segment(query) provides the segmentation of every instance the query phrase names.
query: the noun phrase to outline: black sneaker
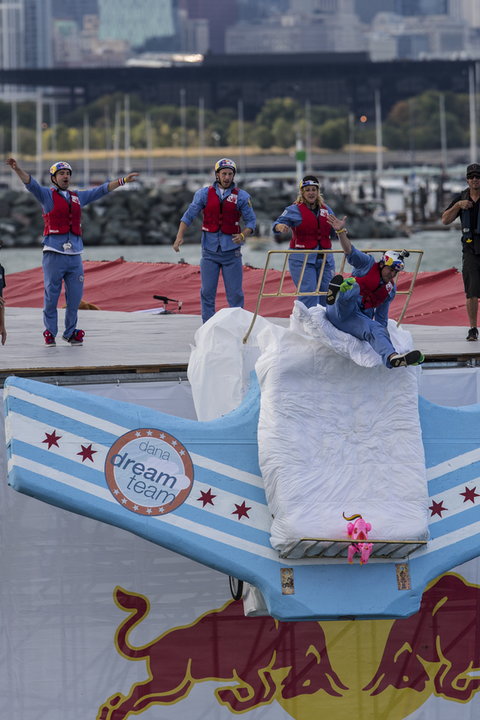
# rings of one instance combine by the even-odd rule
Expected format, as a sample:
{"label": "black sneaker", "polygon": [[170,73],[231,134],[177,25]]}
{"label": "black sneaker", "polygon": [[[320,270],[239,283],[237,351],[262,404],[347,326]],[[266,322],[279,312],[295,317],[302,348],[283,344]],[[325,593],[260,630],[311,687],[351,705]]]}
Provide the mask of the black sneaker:
{"label": "black sneaker", "polygon": [[468,332],[466,339],[468,341],[477,341],[478,339],[479,333],[477,328],[475,327],[471,327]]}
{"label": "black sneaker", "polygon": [[418,365],[424,362],[425,358],[421,352],[417,350],[414,350],[407,353],[401,354],[396,354],[392,355],[389,359],[390,363],[393,368],[410,366],[411,365]]}
{"label": "black sneaker", "polygon": [[329,285],[328,290],[326,296],[326,303],[329,305],[333,305],[334,303],[340,287],[344,279],[342,275],[338,274],[333,277]]}
{"label": "black sneaker", "polygon": [[80,329],[76,329],[71,335],[68,339],[65,335],[62,336],[64,340],[72,345],[79,345],[83,344],[83,340],[85,333],[84,331]]}

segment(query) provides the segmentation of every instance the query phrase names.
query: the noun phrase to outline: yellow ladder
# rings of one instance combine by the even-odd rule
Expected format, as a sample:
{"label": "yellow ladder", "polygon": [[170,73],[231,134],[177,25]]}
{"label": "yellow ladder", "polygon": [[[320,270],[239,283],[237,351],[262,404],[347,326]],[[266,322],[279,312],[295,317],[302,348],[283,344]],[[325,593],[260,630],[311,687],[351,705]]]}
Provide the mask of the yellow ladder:
{"label": "yellow ladder", "polygon": [[[306,250],[289,249],[285,250],[268,250],[264,271],[255,309],[251,323],[243,339],[243,343],[247,342],[259,312],[261,301],[265,298],[311,296],[323,296],[327,293],[319,290],[326,264],[327,254],[342,254],[342,259],[339,272],[343,274],[345,265],[345,256],[342,250],[322,250],[323,259],[319,276],[315,290],[306,292],[300,290],[309,255],[319,255],[319,250]],[[297,289],[293,292],[284,290],[283,288],[288,271],[288,257],[293,254],[304,254],[304,259]],[[408,253],[417,255],[416,264],[408,290],[397,291],[398,295],[405,295],[405,303],[396,325],[400,325],[406,312],[415,283],[423,254],[423,250],[413,249]],[[272,262],[276,255],[284,255],[283,265],[280,274],[277,292],[265,292],[268,271],[272,269]],[[362,252],[369,253],[373,255],[381,255],[387,250],[396,250],[389,247],[384,249],[362,249]],[[401,248],[395,251],[401,252]]]}

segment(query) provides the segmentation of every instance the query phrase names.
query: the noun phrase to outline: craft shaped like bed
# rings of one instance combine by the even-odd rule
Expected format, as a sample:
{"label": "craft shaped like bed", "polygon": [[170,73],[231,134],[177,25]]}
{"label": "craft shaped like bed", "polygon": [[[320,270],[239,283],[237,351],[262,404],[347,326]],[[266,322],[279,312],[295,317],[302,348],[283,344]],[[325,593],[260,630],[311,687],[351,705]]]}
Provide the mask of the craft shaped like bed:
{"label": "craft shaped like bed", "polygon": [[[347,539],[347,523],[343,517],[359,514],[373,526],[368,539],[399,541],[428,539],[427,516],[428,499],[424,455],[418,411],[418,368],[386,369],[369,345],[337,330],[326,320],[323,307],[310,312],[297,302],[289,330],[280,335],[264,330],[257,336],[262,352],[255,366],[261,389],[261,406],[258,432],[259,460],[269,506],[273,516],[271,535],[272,546],[282,554],[302,538]],[[391,322],[389,328],[396,347],[400,352],[409,349],[410,335]]]}

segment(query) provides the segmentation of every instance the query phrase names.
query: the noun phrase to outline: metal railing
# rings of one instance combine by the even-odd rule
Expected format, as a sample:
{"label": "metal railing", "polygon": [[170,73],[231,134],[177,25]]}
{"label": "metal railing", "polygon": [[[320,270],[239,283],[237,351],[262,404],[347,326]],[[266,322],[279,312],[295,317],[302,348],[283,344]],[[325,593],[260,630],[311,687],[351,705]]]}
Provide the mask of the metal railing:
{"label": "metal railing", "polygon": [[[318,249],[311,250],[289,249],[285,250],[272,250],[268,251],[255,310],[249,327],[243,339],[243,344],[247,342],[256,320],[262,300],[267,298],[291,297],[296,298],[306,296],[326,296],[326,291],[320,291],[321,284],[328,254],[341,254],[342,258],[338,272],[343,274],[346,261],[343,250],[321,250],[323,257],[319,275],[315,290],[311,291],[298,290],[301,288],[309,256],[319,254]],[[288,265],[288,257],[293,254],[301,254],[305,256],[303,262],[298,284],[295,291],[284,291],[285,278],[291,280]],[[424,250],[412,249],[408,253],[417,255],[416,263],[408,290],[397,290],[397,295],[405,295],[405,301],[397,323],[397,327],[401,323],[406,312],[415,284]],[[271,262],[276,255],[284,255],[283,263],[276,292],[265,292],[268,271],[274,269]],[[361,249],[362,252],[380,256],[387,250],[394,250],[400,253],[404,248],[392,248],[391,246],[384,249]]]}
{"label": "metal railing", "polygon": [[[358,544],[349,539],[301,538],[280,552],[280,557],[284,559],[323,558],[334,559],[347,558],[349,546]],[[428,541],[418,540],[370,540],[364,541],[372,545],[370,558],[397,560],[407,558],[416,551],[426,547]]]}

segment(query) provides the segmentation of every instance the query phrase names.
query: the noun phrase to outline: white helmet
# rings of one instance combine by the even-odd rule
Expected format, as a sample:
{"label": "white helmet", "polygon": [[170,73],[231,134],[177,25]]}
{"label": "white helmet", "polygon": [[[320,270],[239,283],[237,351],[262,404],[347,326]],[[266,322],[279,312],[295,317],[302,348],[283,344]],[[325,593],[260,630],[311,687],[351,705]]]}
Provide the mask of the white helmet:
{"label": "white helmet", "polygon": [[404,258],[409,256],[409,252],[404,250],[400,252],[391,250],[388,250],[383,254],[382,259],[385,265],[396,271],[402,271],[405,267]]}
{"label": "white helmet", "polygon": [[223,169],[231,169],[235,175],[236,171],[236,165],[234,161],[228,158],[222,158],[216,162],[215,167],[215,173],[217,173]]}
{"label": "white helmet", "polygon": [[59,161],[55,163],[50,167],[50,175],[53,176],[60,170],[65,169],[69,171],[71,176],[72,174],[72,169],[70,165],[66,162],[62,161]]}
{"label": "white helmet", "polygon": [[301,190],[305,187],[309,186],[313,186],[318,188],[321,186],[317,177],[312,175],[307,175],[301,180],[299,186]]}

